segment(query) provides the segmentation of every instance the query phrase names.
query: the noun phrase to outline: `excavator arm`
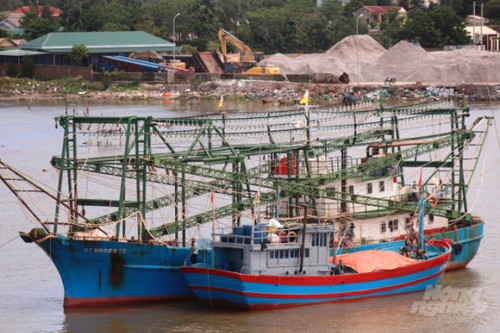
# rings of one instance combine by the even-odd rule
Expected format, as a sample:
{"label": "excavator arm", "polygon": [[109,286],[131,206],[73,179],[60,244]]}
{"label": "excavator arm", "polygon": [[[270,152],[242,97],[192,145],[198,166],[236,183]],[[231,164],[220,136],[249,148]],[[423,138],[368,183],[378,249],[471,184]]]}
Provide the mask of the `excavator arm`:
{"label": "excavator arm", "polygon": [[227,42],[231,43],[234,46],[239,50],[244,53],[246,62],[255,62],[255,60],[252,51],[249,46],[244,43],[233,35],[220,27],[218,34],[219,41],[221,49],[222,54],[224,59],[224,62],[227,63]]}

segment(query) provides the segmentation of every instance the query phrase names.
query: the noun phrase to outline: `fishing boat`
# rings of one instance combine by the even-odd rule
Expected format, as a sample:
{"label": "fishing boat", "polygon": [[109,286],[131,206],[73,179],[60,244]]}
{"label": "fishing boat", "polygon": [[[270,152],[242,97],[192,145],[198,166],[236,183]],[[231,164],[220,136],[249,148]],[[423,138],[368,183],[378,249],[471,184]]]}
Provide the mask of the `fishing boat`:
{"label": "fishing boat", "polygon": [[[64,288],[64,307],[75,307],[103,306],[134,303],[148,303],[193,298],[178,268],[184,264],[191,254],[191,249],[174,243],[150,238],[127,238],[108,229],[102,225],[96,227],[94,222],[86,218],[84,211],[75,211],[67,202],[57,198],[26,175],[0,160],[0,178],[19,199],[27,211],[33,215],[41,227],[34,228],[28,232],[20,232],[21,238],[27,243],[35,243],[48,255],[60,274]],[[55,201],[59,210],[57,214],[58,223],[50,222],[41,216],[37,210],[36,203],[41,202],[33,197],[45,196]],[[210,252],[202,248],[199,253],[200,262],[210,258]],[[138,217],[139,228],[144,228],[143,220]],[[28,192],[32,201],[28,202],[23,195]],[[70,215],[64,219],[62,209]],[[113,217],[113,224],[122,222]],[[69,228],[64,233],[60,231],[63,227]],[[114,207],[110,201],[110,207]]]}
{"label": "fishing boat", "polygon": [[[442,166],[455,170],[447,200],[439,197],[437,206],[425,208],[426,229],[433,229],[442,218],[443,226],[457,225],[450,238],[463,245],[463,262],[471,260],[474,252],[466,248],[466,238],[475,233],[476,240],[471,242],[477,251],[482,234],[482,222],[468,212],[458,167],[463,145],[479,135],[457,123],[458,119],[464,119],[468,109],[444,101],[390,108],[359,104],[353,109],[309,108],[278,111],[215,113],[179,118],[160,118],[131,116],[105,117],[67,115],[56,118],[56,126],[63,130],[61,155],[52,157],[51,163],[57,173],[57,188],[49,189],[4,161],[0,163],[0,178],[18,198],[40,227],[19,233],[25,242],[38,244],[51,259],[58,271],[64,287],[64,303],[65,307],[121,304],[195,298],[179,268],[188,263],[191,252],[187,240],[195,236],[200,244],[198,262],[211,264],[213,251],[208,245],[216,226],[238,227],[258,224],[266,217],[289,223],[303,218],[303,209],[312,213],[307,219],[335,220],[337,228],[334,237],[341,252],[349,231],[353,231],[351,241],[357,246],[365,242],[373,246],[406,235],[405,227],[369,239],[365,237],[362,220],[374,217],[381,219],[399,214],[409,217],[416,205],[404,188],[408,187],[407,167],[436,166],[440,162],[416,161],[417,157],[449,147],[454,152]],[[429,135],[410,133],[417,122],[427,129],[429,120],[452,119],[452,131],[437,130]],[[368,177],[375,180],[387,178],[385,193],[366,193]],[[426,179],[418,197],[434,193]],[[347,157],[348,147],[353,157],[358,149],[361,158]],[[367,147],[380,151],[366,156]],[[444,234],[440,231],[432,236],[440,239]],[[349,182],[358,179],[359,185]]]}
{"label": "fishing boat", "polygon": [[[451,239],[454,243],[448,270],[464,268],[476,255],[483,237],[484,220],[469,213],[467,193],[482,152],[493,119],[489,117],[476,118],[471,125],[467,126],[465,120],[469,115],[468,107],[456,109],[452,107],[432,111],[431,116],[427,114],[429,121],[424,128],[408,133],[400,129],[398,123],[416,121],[414,114],[408,115],[398,108],[396,112],[405,116],[400,118],[393,116],[391,120],[393,126],[390,136],[379,141],[361,142],[362,134],[346,139],[338,154],[308,157],[307,149],[301,154],[289,154],[276,163],[273,179],[280,181],[285,179],[296,184],[294,200],[281,200],[276,208],[278,216],[285,220],[301,217],[303,205],[315,212],[315,216],[335,218],[339,223],[334,237],[341,253],[385,247],[388,242],[396,242],[401,246],[413,233],[418,232],[417,213],[411,210],[412,204],[417,202],[422,195],[432,197],[432,205],[424,217],[424,233],[428,239]],[[357,151],[358,156],[349,155],[348,151]],[[306,186],[317,186],[316,192]],[[444,131],[443,126],[450,126],[450,131]],[[431,126],[438,124],[440,131]],[[436,123],[432,117],[440,119]]]}
{"label": "fishing boat", "polygon": [[[175,203],[181,199],[181,190],[168,194],[163,188],[178,181],[173,175],[160,175],[154,168],[154,164],[146,161],[151,142],[148,135],[136,134],[131,128],[143,131],[145,127],[150,128],[150,118],[124,117],[105,118],[93,117],[61,116],[56,123],[64,128],[62,155],[54,157],[51,163],[58,170],[59,178],[57,189],[51,189],[43,186],[33,178],[0,159],[0,179],[13,193],[40,226],[19,234],[25,242],[37,244],[49,257],[57,269],[64,285],[64,307],[83,307],[173,301],[194,298],[180,271],[180,267],[186,263],[193,251],[186,245],[186,234],[175,229],[175,221],[167,228],[164,223],[167,218],[179,219],[182,212]],[[182,191],[183,198],[206,192],[206,186],[194,185],[187,191]],[[210,259],[210,250],[200,247],[197,259],[201,262]],[[146,221],[155,219],[160,221],[157,229],[148,226]],[[157,212],[168,205],[175,205],[175,209],[170,212]],[[150,194],[154,187],[158,190],[155,197]],[[152,210],[159,214],[168,214],[166,218],[161,215],[153,216]]]}
{"label": "fishing boat", "polygon": [[361,251],[330,258],[330,239],[333,232],[332,225],[327,223],[308,223],[304,221],[302,225],[295,223],[285,226],[279,234],[274,233],[275,228],[267,228],[266,238],[263,239],[262,228],[254,229],[246,236],[239,236],[236,232],[216,234],[217,240],[213,242],[213,262],[211,266],[200,264],[181,268],[191,288],[197,297],[208,302],[213,306],[237,307],[248,310],[258,310],[306,305],[384,296],[423,290],[438,283],[444,272],[451,253],[451,244],[445,241],[426,243],[425,247],[412,248],[408,256],[401,254],[399,248]]}

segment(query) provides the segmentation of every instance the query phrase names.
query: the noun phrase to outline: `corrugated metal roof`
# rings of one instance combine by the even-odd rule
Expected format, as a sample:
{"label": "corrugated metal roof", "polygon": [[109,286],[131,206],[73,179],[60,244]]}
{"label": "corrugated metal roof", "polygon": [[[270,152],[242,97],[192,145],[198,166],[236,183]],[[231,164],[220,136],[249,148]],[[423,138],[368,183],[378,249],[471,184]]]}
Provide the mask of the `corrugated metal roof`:
{"label": "corrugated metal roof", "polygon": [[16,9],[11,12],[14,13],[23,13],[34,12],[38,11],[38,15],[40,18],[42,14],[44,9],[46,8],[51,11],[52,16],[54,16],[58,17],[62,14],[61,10],[55,7],[51,6],[23,6],[21,7]]}
{"label": "corrugated metal roof", "polygon": [[[400,10],[404,8],[400,6],[363,6],[362,8],[372,13],[384,13],[392,9],[397,9],[398,11],[402,11]],[[406,10],[405,10],[402,12],[406,12]]]}
{"label": "corrugated metal roof", "polygon": [[0,51],[0,56],[17,56],[15,57],[24,56],[30,56],[37,55],[48,54],[45,52],[33,51],[16,49],[12,49],[10,50]]}
{"label": "corrugated metal roof", "polygon": [[84,44],[91,53],[111,53],[153,50],[159,52],[163,52],[172,49],[173,43],[142,31],[135,31],[131,32],[57,32],[48,34],[33,40],[21,46],[22,49],[44,51],[54,53],[64,53],[69,52],[74,45]]}
{"label": "corrugated metal roof", "polygon": [[466,26],[465,29],[468,35],[472,36],[474,31],[476,35],[477,34],[490,35],[497,35],[500,33],[499,32],[491,28],[483,25],[481,30],[481,26],[477,26],[477,24],[474,28],[474,26]]}

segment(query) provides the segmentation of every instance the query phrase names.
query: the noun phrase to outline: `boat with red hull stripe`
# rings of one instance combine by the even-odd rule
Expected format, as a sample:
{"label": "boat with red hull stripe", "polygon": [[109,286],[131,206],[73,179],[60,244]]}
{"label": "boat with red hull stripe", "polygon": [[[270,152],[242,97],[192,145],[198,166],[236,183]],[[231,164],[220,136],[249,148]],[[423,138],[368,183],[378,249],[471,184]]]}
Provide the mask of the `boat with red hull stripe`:
{"label": "boat with red hull stripe", "polygon": [[[199,264],[192,266],[185,266],[181,269],[191,289],[197,297],[216,305],[236,307],[249,310],[287,307],[350,300],[391,295],[425,290],[428,286],[434,286],[443,275],[451,254],[452,243],[445,240],[426,242],[424,255],[419,256],[416,252],[408,257],[401,255],[399,246],[386,247],[382,250],[370,250],[338,256],[333,264],[329,264],[329,248],[326,241],[331,236],[332,226],[305,225],[289,227],[297,236],[298,241],[291,243],[255,243],[254,232],[248,242],[213,242],[213,264],[209,267]],[[362,262],[355,262],[360,255],[367,261],[375,260],[382,263],[375,269],[363,267]],[[224,241],[229,238],[221,237]]]}

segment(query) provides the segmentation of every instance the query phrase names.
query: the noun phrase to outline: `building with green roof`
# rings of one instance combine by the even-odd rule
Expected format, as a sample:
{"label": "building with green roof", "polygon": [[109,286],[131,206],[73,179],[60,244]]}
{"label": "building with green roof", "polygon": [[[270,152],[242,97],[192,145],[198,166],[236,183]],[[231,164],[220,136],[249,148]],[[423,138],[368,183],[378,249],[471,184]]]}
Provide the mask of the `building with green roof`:
{"label": "building with green roof", "polygon": [[90,65],[97,65],[101,60],[100,56],[107,55],[122,55],[127,56],[132,52],[143,52],[149,50],[155,51],[159,53],[172,52],[174,45],[173,43],[142,31],[120,31],[118,32],[56,32],[48,34],[28,42],[20,47],[21,50],[43,52],[43,54],[36,56],[35,63],[39,64],[54,65],[65,65],[69,64],[68,54],[74,45],[78,45],[82,44],[86,46],[90,55],[89,61]]}

